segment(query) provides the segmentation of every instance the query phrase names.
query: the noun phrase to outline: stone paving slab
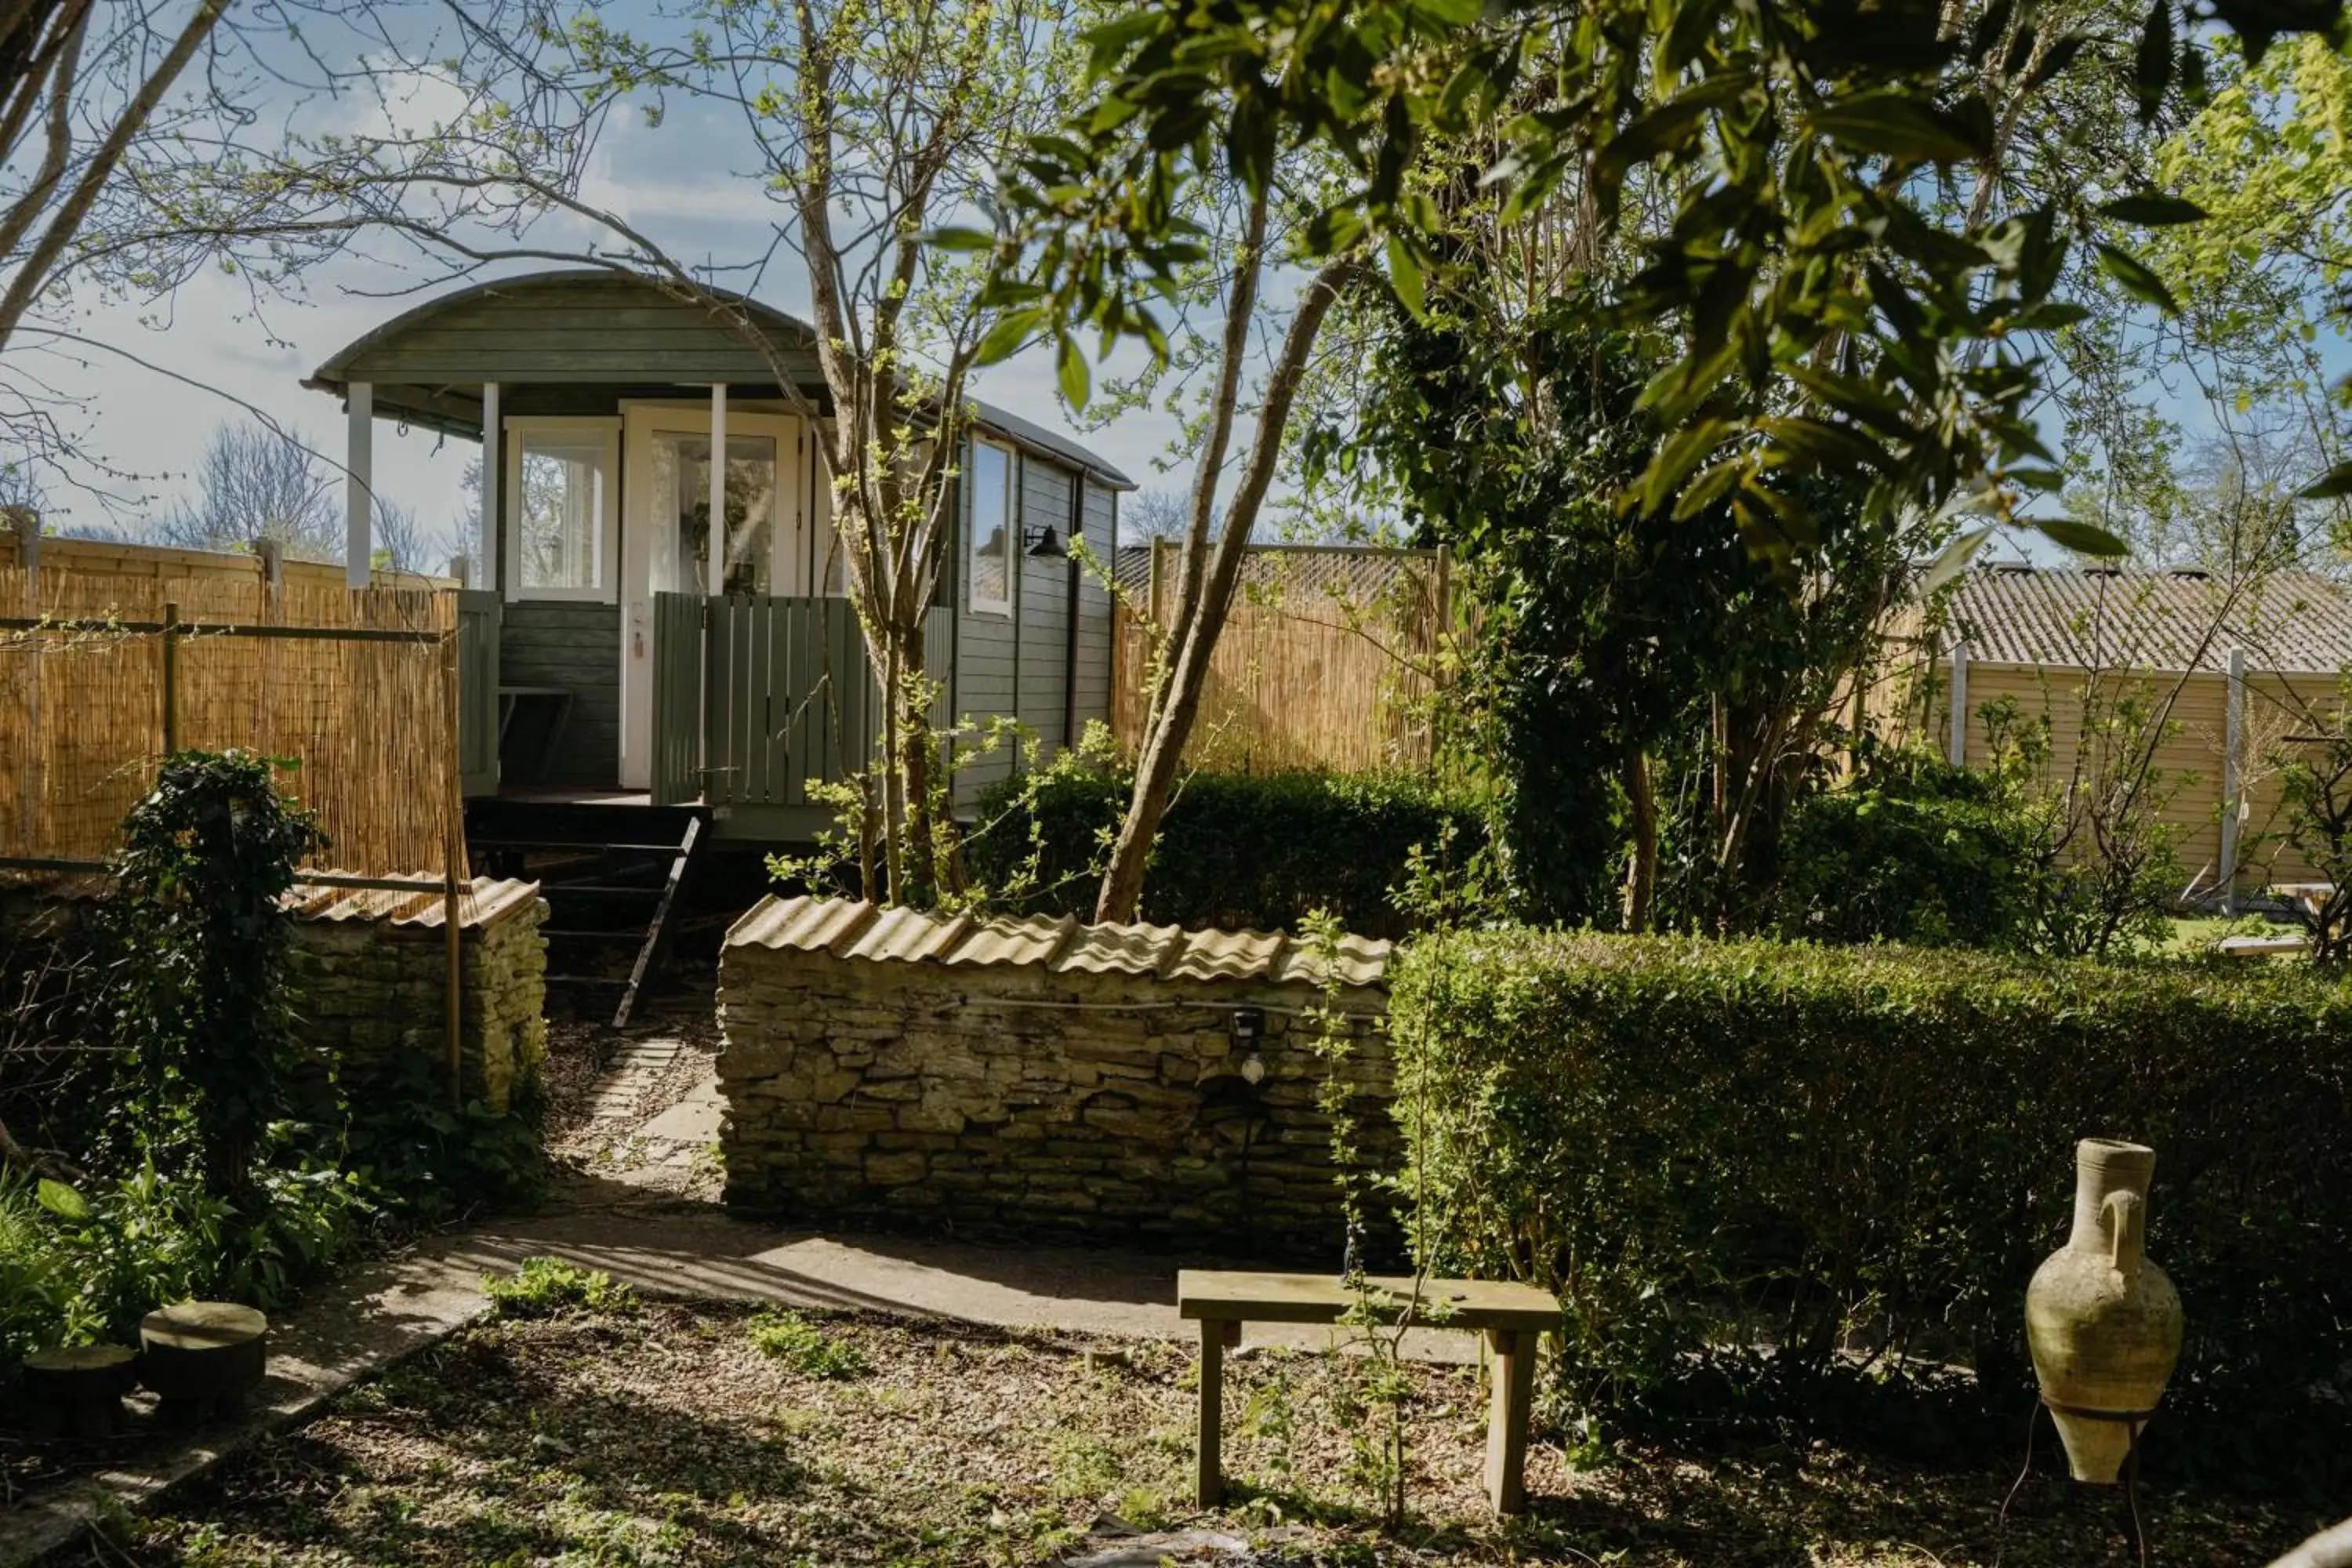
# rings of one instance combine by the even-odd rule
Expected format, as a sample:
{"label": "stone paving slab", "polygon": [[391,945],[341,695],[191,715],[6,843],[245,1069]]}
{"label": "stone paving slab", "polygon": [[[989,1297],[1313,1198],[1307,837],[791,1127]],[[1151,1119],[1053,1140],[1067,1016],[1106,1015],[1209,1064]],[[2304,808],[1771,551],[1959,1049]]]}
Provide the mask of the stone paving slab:
{"label": "stone paving slab", "polygon": [[[732,1216],[709,1205],[679,1205],[669,1210],[637,1208],[552,1215],[488,1226],[444,1244],[452,1267],[477,1272],[514,1267],[533,1254],[555,1255],[656,1294],[948,1318],[1009,1328],[1057,1330],[1078,1335],[1193,1341],[1201,1331],[1177,1312],[1176,1276],[1181,1268],[1314,1268],[1315,1259],[1281,1261],[1144,1254],[1096,1247],[979,1244],[931,1238],[831,1235]],[[1465,1365],[1478,1359],[1477,1336],[1457,1331],[1417,1330],[1406,1333],[1403,1350],[1409,1359]],[[1346,1331],[1312,1324],[1249,1324],[1243,1344],[1327,1350]]]}

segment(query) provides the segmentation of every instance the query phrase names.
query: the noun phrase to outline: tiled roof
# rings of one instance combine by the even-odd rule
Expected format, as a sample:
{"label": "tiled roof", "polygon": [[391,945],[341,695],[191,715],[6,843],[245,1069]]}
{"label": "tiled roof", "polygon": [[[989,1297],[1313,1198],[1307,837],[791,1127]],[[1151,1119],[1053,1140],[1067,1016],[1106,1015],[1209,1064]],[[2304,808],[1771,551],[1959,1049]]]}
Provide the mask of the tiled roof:
{"label": "tiled roof", "polygon": [[1952,634],[1964,640],[1972,661],[2047,667],[2226,671],[2231,648],[2242,647],[2251,669],[2291,673],[2334,673],[2352,664],[2352,594],[2334,580],[2311,574],[2285,573],[2246,584],[2191,573],[2037,568],[2003,565],[1968,573],[1953,589],[1947,611]]}
{"label": "tiled roof", "polygon": [[[1264,595],[1296,607],[1310,608],[1315,602],[1335,599],[1358,607],[1370,606],[1411,569],[1429,570],[1427,552],[1303,545],[1299,546],[1252,546],[1244,556],[1242,582],[1244,598]],[[1123,544],[1118,551],[1113,573],[1119,586],[1139,599],[1150,588],[1150,544]],[[1181,557],[1171,552],[1171,568],[1181,564]]]}
{"label": "tiled roof", "polygon": [[[1324,984],[1324,958],[1313,944],[1285,933],[1205,931],[1142,924],[1082,924],[1075,919],[946,916],[846,900],[771,897],[742,917],[728,933],[726,946],[828,952],[835,957],[954,966],[1013,963],[1034,965],[1048,973],[1119,973],[1185,980]],[[1348,934],[1339,941],[1335,958],[1339,984],[1350,986],[1382,985],[1392,943]]]}

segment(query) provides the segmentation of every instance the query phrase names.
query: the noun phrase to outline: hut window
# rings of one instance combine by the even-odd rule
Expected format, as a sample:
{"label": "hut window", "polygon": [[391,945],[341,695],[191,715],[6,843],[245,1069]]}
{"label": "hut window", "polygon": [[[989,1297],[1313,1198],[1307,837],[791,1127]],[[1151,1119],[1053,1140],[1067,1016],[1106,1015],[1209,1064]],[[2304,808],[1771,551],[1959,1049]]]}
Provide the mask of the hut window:
{"label": "hut window", "polygon": [[975,437],[972,446],[970,529],[966,530],[971,550],[970,608],[975,612],[1011,613],[1009,564],[1013,554],[1011,534],[1015,517],[1012,486],[1013,466],[1010,448]]}
{"label": "hut window", "polygon": [[525,596],[611,600],[614,596],[614,526],[616,514],[617,427],[614,422],[597,420],[509,421],[509,541],[517,589]]}

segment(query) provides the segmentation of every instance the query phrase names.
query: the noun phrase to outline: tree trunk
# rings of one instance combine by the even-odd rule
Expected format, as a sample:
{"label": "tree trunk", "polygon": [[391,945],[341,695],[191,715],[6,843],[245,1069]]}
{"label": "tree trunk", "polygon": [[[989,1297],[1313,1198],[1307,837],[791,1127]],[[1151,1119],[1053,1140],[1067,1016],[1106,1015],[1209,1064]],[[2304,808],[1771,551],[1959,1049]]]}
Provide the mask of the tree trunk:
{"label": "tree trunk", "polygon": [[1643,931],[1651,926],[1656,862],[1658,827],[1651,770],[1644,752],[1637,745],[1628,749],[1622,781],[1628,798],[1631,819],[1632,844],[1622,901],[1623,926],[1627,931]]}
{"label": "tree trunk", "polygon": [[[1352,255],[1328,262],[1303,291],[1265,389],[1249,458],[1213,551],[1208,548],[1206,521],[1222,458],[1221,439],[1204,450],[1187,552],[1174,652],[1165,683],[1147,719],[1133,791],[1100,887],[1095,920],[1121,923],[1138,918],[1150,853],[1172,791],[1198,710],[1215,645],[1237,587],[1250,534],[1278,462],[1290,406],[1324,319],[1360,265]],[[1212,423],[1228,429],[1238,395],[1238,355],[1246,353],[1248,299],[1255,296],[1255,278],[1237,281],[1237,306],[1228,323],[1225,372]],[[1200,557],[1210,556],[1204,574]]]}

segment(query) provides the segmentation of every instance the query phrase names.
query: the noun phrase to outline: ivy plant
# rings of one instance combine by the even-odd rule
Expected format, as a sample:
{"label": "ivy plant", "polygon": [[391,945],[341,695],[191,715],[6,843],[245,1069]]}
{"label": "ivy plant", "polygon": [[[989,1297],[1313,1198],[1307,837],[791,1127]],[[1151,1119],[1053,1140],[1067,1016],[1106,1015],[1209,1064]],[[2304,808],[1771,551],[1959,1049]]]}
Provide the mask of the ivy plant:
{"label": "ivy plant", "polygon": [[125,1052],[132,1092],[122,1098],[137,1141],[154,1158],[188,1157],[215,1197],[244,1197],[251,1187],[254,1153],[270,1125],[294,1111],[298,1052],[288,989],[291,917],[285,901],[299,865],[328,842],[312,815],[279,794],[275,773],[289,764],[235,749],[216,753],[184,750],[165,759],[152,791],[129,816],[102,920],[111,952],[112,1026]]}

